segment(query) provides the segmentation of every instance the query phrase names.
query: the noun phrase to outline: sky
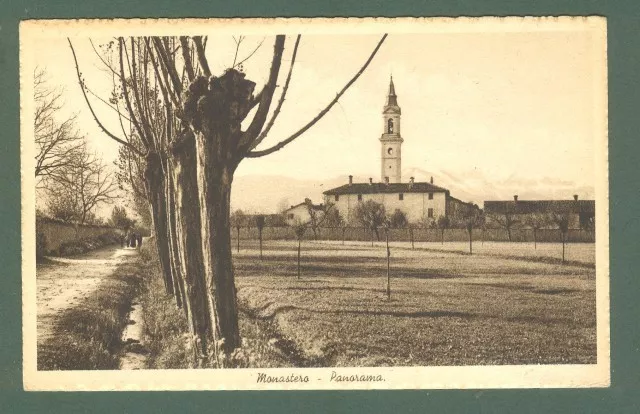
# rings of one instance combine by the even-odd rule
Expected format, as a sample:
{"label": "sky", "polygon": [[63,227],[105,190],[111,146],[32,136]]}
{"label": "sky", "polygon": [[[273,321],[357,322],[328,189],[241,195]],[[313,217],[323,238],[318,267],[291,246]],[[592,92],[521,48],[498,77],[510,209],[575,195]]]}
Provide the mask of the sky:
{"label": "sky", "polygon": [[[499,25],[491,30],[451,30],[421,33],[391,32],[369,67],[326,116],[305,134],[282,150],[263,158],[244,160],[237,171],[235,177],[278,176],[299,180],[322,181],[352,174],[363,181],[370,176],[379,179],[380,136],[383,131],[382,110],[392,75],[402,112],[403,170],[446,171],[462,177],[480,177],[498,182],[513,180],[544,182],[549,180],[570,183],[576,187],[593,188],[595,177],[595,141],[604,135],[598,127],[605,107],[601,95],[602,85],[597,82],[605,51],[599,49],[593,32],[580,25],[556,27],[551,21],[543,24],[545,30],[501,30]],[[260,147],[266,148],[292,134],[316,115],[360,68],[379,39],[381,34],[312,34],[302,36],[286,101],[275,125]],[[34,63],[46,69],[52,84],[64,88],[65,114],[77,113],[79,130],[85,133],[91,146],[109,162],[115,159],[118,145],[101,132],[87,108],[77,83],[71,52],[64,37],[47,36],[32,46]],[[96,57],[85,33],[72,37],[85,81],[99,96],[108,97],[111,78]],[[243,42],[239,52],[240,58],[248,55],[262,42],[258,50],[243,66],[247,76],[261,87],[268,74],[274,39],[272,35],[250,34]],[[235,44],[231,33],[211,33],[208,54],[214,74],[220,74],[234,60]],[[99,118],[117,135],[119,128],[110,109],[92,97]],[[281,87],[288,71],[295,36],[288,36],[279,82]],[[108,42],[110,37],[91,36],[95,44]]]}

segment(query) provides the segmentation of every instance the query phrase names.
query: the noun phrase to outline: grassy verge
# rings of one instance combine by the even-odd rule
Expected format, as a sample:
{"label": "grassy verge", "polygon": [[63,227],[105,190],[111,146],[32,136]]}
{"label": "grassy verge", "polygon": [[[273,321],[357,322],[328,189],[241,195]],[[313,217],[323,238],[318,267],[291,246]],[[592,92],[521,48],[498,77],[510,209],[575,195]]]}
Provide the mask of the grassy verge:
{"label": "grassy verge", "polygon": [[103,280],[98,288],[75,307],[65,310],[53,328],[53,334],[43,343],[38,345],[38,355],[37,362],[39,370],[92,370],[117,369],[119,364],[119,353],[122,347],[121,334],[127,323],[132,301],[137,295],[141,284],[136,261],[121,264],[113,274]]}
{"label": "grassy verge", "polygon": [[[175,306],[174,299],[165,293],[155,250],[152,244],[148,242],[142,246],[141,254],[145,262],[144,269],[145,278],[140,299],[143,307],[143,320],[144,344],[149,353],[146,361],[148,369],[181,369],[194,367],[186,319],[183,311]],[[241,304],[239,321],[243,339],[243,346],[232,355],[225,363],[225,367],[246,368],[289,367],[299,365],[309,365],[301,357],[301,353],[296,349],[292,341],[282,336],[278,331],[275,322],[257,318],[250,312],[245,311]],[[205,368],[216,368],[213,360]]]}

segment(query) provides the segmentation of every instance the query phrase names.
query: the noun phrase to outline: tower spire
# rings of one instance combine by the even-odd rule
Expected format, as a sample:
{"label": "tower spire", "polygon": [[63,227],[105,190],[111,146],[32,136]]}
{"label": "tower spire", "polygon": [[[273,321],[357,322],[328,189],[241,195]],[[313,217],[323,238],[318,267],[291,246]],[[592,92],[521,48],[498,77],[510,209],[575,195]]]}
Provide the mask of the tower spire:
{"label": "tower spire", "polygon": [[393,81],[393,77],[392,74],[390,78],[389,91],[386,106],[398,106],[397,100],[397,96],[395,92],[395,87]]}

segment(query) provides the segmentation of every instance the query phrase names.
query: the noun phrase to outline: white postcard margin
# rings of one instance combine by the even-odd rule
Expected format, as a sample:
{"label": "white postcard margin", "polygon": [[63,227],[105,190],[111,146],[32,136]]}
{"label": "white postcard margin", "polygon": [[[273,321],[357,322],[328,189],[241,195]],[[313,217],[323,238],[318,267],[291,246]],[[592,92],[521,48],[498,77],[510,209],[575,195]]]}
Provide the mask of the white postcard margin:
{"label": "white postcard margin", "polygon": [[[521,388],[575,388],[606,387],[610,385],[609,243],[607,85],[606,18],[591,16],[587,17],[539,17],[425,18],[324,18],[190,19],[172,20],[168,19],[64,20],[29,20],[20,23],[20,59],[22,230],[23,364],[23,384],[26,391],[121,391],[144,390],[314,390],[379,389],[470,389]],[[33,83],[32,79],[34,66],[32,48],[38,38],[95,36],[174,35],[200,34],[204,30],[213,30],[221,33],[268,34],[357,34],[491,31],[495,32],[589,30],[593,35],[594,82],[598,95],[594,101],[594,114],[598,115],[598,126],[594,144],[596,180],[596,299],[597,321],[597,364],[579,365],[548,365],[417,367],[250,369],[196,370],[88,371],[37,371],[35,228],[35,203],[34,152],[32,112]],[[289,382],[267,383],[258,381],[261,374],[289,379]],[[358,381],[363,376],[381,377],[383,381]],[[339,377],[351,377],[354,381],[335,381]]]}

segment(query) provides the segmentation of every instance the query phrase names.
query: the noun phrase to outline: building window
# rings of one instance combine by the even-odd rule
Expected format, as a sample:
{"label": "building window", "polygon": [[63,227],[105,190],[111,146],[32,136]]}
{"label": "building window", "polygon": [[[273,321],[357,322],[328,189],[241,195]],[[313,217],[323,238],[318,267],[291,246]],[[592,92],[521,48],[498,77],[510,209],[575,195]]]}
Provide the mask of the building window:
{"label": "building window", "polygon": [[393,133],[394,126],[393,123],[393,119],[389,119],[388,122],[388,133],[391,134]]}
{"label": "building window", "polygon": [[339,201],[339,195],[335,195],[335,200],[336,202]]}
{"label": "building window", "polygon": [[431,200],[433,199],[433,193],[428,193],[428,199]]}
{"label": "building window", "polygon": [[428,218],[433,218],[433,208],[428,208],[428,213],[427,211]]}
{"label": "building window", "polygon": [[362,194],[358,194],[358,198],[357,196],[358,201],[362,201]]}
{"label": "building window", "polygon": [[399,193],[399,200],[403,200],[404,199],[404,195],[403,193]]}

